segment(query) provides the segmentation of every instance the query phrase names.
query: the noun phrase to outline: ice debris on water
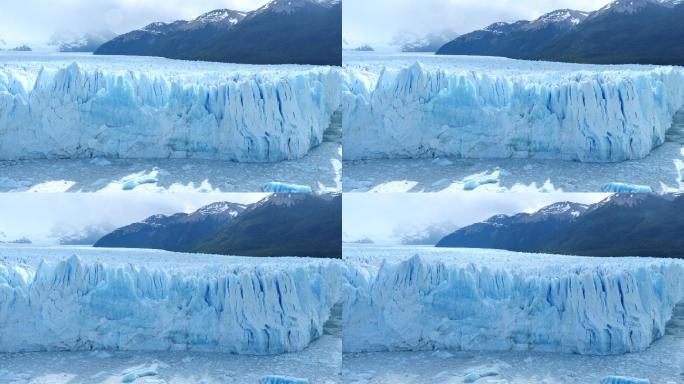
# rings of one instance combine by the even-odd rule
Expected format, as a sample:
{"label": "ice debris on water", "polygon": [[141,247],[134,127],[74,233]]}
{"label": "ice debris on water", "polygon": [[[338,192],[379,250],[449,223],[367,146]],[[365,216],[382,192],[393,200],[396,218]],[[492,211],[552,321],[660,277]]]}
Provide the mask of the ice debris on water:
{"label": "ice debris on water", "polygon": [[154,376],[158,375],[158,366],[155,364],[148,366],[141,366],[133,368],[124,374],[122,379],[122,383],[131,383],[135,381],[139,378],[145,377]]}
{"label": "ice debris on water", "polygon": [[473,383],[477,381],[482,378],[487,377],[498,376],[499,374],[498,369],[494,368],[480,368],[476,370],[465,375],[463,379],[463,383]]}

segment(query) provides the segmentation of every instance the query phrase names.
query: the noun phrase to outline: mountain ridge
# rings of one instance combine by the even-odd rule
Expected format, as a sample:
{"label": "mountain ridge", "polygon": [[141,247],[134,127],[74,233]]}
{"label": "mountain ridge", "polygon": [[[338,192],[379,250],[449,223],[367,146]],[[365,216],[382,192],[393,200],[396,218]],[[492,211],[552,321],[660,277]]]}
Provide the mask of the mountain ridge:
{"label": "mountain ridge", "polygon": [[496,215],[484,221],[459,229],[440,240],[436,247],[490,248],[521,252],[533,252],[576,255],[581,256],[643,256],[684,258],[684,239],[680,235],[684,229],[684,218],[677,214],[684,211],[684,194],[665,195],[645,194],[615,194],[595,204],[587,205],[568,202],[555,203],[531,214],[523,213],[512,215]]}
{"label": "mountain ridge", "polygon": [[159,56],[174,59],[209,61],[251,64],[284,64],[341,65],[341,0],[274,0],[256,10],[247,12],[224,9],[218,9],[207,12],[190,21],[178,20],[170,23],[158,22],[151,23],[144,27],[119,36],[103,44],[94,53],[98,55],[110,55],[117,54],[147,56]]}
{"label": "mountain ridge", "polygon": [[523,20],[510,23],[506,22],[493,23],[486,27],[460,36],[446,44],[436,52],[440,55],[466,55],[499,56],[527,60],[540,60],[598,64],[633,64],[684,65],[684,47],[675,43],[684,39],[684,2],[680,0],[617,0],[594,12],[561,9],[547,13],[532,21]]}

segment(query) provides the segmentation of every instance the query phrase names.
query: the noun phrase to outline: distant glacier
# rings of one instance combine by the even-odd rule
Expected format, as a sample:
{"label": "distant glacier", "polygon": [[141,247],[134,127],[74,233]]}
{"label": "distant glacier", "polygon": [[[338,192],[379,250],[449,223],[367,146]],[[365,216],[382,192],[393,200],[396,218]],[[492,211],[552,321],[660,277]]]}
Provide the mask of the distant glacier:
{"label": "distant glacier", "polygon": [[394,55],[346,53],[344,58],[345,76],[342,93],[344,140],[344,157],[348,160],[388,158],[428,158],[432,157],[557,159],[587,162],[614,162],[643,158],[664,142],[676,112],[684,107],[684,67],[580,65],[467,56],[450,57],[426,55]]}
{"label": "distant glacier", "polygon": [[324,131],[330,126],[332,114],[340,108],[340,70],[333,67],[284,65],[278,66],[262,66],[193,62],[144,57],[102,57],[68,54],[42,54],[20,55],[5,53],[0,59],[0,159],[81,158],[99,157],[122,158],[189,158],[218,159],[245,162],[272,162],[301,158],[323,141]]}
{"label": "distant glacier", "polygon": [[479,351],[535,351],[603,355],[643,351],[664,334],[667,321],[672,317],[674,307],[684,299],[684,262],[672,259],[632,258],[599,258],[517,253],[497,250],[457,249],[444,250],[425,248],[348,246],[343,250],[347,268],[343,282],[343,351],[348,352],[385,351],[411,351],[441,349]]}
{"label": "distant glacier", "polygon": [[340,264],[332,260],[297,258],[276,259],[182,254],[161,251],[72,248],[40,248],[1,246],[0,251],[0,352],[97,350],[102,349],[140,351],[209,351],[259,355],[301,351],[323,333],[324,323],[329,319],[332,306],[339,301]]}

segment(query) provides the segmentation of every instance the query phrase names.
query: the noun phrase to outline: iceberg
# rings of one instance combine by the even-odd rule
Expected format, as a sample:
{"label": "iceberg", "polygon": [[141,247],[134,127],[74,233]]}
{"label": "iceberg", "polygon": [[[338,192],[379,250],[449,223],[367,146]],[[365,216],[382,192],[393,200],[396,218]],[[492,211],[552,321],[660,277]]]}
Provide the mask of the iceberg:
{"label": "iceberg", "polygon": [[653,149],[665,142],[666,132],[672,127],[674,115],[684,107],[684,68],[649,66],[605,66],[523,61],[499,58],[471,57],[438,57],[426,55],[375,55],[346,53],[344,62],[345,78],[342,87],[342,101],[344,144],[343,157],[348,160],[391,158],[431,158],[441,157],[476,158],[524,158],[566,160],[586,162],[615,162],[646,157]]}
{"label": "iceberg", "polygon": [[269,182],[264,184],[261,188],[262,192],[283,193],[314,193],[310,186],[279,182]]}
{"label": "iceberg", "polygon": [[496,351],[533,351],[604,355],[643,351],[655,340],[664,335],[666,322],[672,317],[673,309],[684,297],[684,261],[671,259],[633,258],[600,258],[518,253],[494,250],[346,246],[343,252],[347,267],[343,281],[343,348],[344,352],[443,350]]}
{"label": "iceberg", "polygon": [[[333,260],[298,258],[277,259],[184,254],[160,251],[69,248],[4,247],[0,248],[0,352],[98,350],[157,351],[205,351],[263,355],[300,351],[323,334],[323,327],[340,295],[340,263]],[[131,378],[152,373],[146,368],[131,373]]]}
{"label": "iceberg", "polygon": [[279,66],[262,66],[180,61],[148,57],[103,57],[80,55],[21,55],[3,54],[0,61],[0,160],[54,158],[190,158],[215,159],[245,162],[272,162],[301,158],[323,141],[324,133],[340,103],[340,70],[332,67],[283,65]]}
{"label": "iceberg", "polygon": [[616,182],[604,184],[601,188],[602,192],[619,193],[652,193],[653,191],[651,187],[647,186]]}

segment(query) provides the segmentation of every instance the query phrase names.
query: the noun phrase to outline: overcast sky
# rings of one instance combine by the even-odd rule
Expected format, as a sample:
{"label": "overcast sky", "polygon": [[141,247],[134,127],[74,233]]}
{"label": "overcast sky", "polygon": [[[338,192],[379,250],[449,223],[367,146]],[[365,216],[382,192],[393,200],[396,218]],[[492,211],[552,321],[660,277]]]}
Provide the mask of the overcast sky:
{"label": "overcast sky", "polygon": [[120,193],[87,194],[75,193],[39,194],[21,193],[5,193],[0,196],[0,241],[10,241],[25,237],[38,244],[48,244],[57,242],[57,239],[51,237],[56,230],[62,229],[66,232],[77,231],[86,227],[107,224],[117,227],[136,222],[155,214],[171,214],[179,212],[192,212],[205,205],[219,201],[227,201],[241,203],[253,203],[268,195],[259,193],[243,194],[238,193],[216,194],[203,194],[191,193],[187,194],[165,193],[156,194]]}
{"label": "overcast sky", "polygon": [[570,201],[588,204],[597,202],[608,196],[607,194],[547,193],[422,193],[392,194],[344,194],[343,199],[343,231],[347,241],[369,238],[377,243],[391,243],[399,241],[391,236],[398,227],[412,227],[423,228],[433,224],[452,222],[460,228],[481,221],[497,214],[513,214],[523,212],[531,213],[547,205],[561,201]]}
{"label": "overcast sky", "polygon": [[461,34],[476,30],[498,21],[514,21],[524,19],[530,20],[557,9],[569,8],[586,11],[597,10],[612,1],[608,0],[440,0],[343,0],[343,35],[352,47],[368,43],[378,50],[389,50],[389,43],[397,32],[402,31],[414,32],[421,35],[433,31],[449,29]]}
{"label": "overcast sky", "polygon": [[47,42],[55,31],[67,30],[79,33],[107,29],[119,34],[140,28],[154,21],[172,21],[180,19],[192,19],[208,11],[221,8],[226,8],[243,11],[255,10],[269,1],[266,0],[100,0],[0,0],[0,39],[4,39],[9,46],[27,43],[36,47]]}

